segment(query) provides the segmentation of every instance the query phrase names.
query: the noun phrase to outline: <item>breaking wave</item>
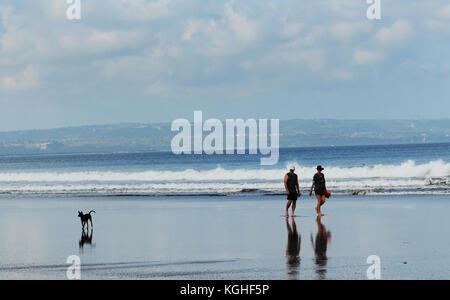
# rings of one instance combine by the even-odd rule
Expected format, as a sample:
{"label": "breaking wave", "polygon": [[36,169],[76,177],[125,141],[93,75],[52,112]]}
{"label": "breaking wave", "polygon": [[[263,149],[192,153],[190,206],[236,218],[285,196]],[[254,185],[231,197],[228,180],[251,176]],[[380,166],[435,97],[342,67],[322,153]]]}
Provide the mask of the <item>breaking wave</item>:
{"label": "breaking wave", "polygon": [[[122,172],[114,171],[45,172],[0,172],[0,194],[51,194],[128,195],[134,194],[151,195],[227,194],[272,194],[283,193],[283,178],[287,168],[271,169],[225,169],[221,167],[208,170],[200,170],[188,169],[180,171],[159,171],[155,170]],[[337,194],[366,194],[389,193],[395,194],[422,193],[435,194],[450,193],[450,164],[440,160],[433,161],[423,164],[418,164],[414,161],[410,160],[401,164],[395,165],[380,165],[349,167],[329,166],[324,170],[327,180],[327,187]],[[302,189],[308,188],[315,171],[314,167],[297,166],[297,171]]]}

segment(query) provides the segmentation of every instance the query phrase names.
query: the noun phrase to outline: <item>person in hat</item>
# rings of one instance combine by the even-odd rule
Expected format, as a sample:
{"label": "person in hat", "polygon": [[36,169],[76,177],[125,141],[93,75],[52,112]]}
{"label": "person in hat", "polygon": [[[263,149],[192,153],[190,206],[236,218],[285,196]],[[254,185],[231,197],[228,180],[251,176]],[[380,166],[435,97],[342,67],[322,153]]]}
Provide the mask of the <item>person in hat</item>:
{"label": "person in hat", "polygon": [[286,207],[286,217],[290,216],[288,211],[291,205],[292,205],[292,217],[295,217],[296,202],[299,196],[301,195],[298,180],[298,176],[294,173],[295,169],[295,166],[291,166],[293,167],[290,167],[290,171],[285,175],[284,182],[285,187],[287,195],[287,199],[288,201]]}
{"label": "person in hat", "polygon": [[318,201],[316,208],[316,211],[319,216],[323,216],[324,215],[321,211],[321,207],[326,201],[326,190],[327,192],[326,186],[325,177],[323,173],[321,172],[325,169],[320,165],[315,169],[317,169],[317,173],[315,174],[313,178],[313,182],[310,191],[310,196],[312,196],[312,191],[314,190],[316,197]]}

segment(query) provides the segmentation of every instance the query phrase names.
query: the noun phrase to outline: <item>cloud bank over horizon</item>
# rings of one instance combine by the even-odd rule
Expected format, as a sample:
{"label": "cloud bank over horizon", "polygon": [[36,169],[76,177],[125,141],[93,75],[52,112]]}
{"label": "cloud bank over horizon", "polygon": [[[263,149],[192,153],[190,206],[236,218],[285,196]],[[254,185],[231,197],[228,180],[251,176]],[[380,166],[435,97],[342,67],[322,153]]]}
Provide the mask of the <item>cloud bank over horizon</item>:
{"label": "cloud bank over horizon", "polygon": [[81,20],[68,20],[66,0],[20,1],[4,0],[0,5],[0,130],[8,130],[124,122],[167,122],[179,117],[192,118],[193,110],[203,110],[206,118],[275,118],[286,119],[305,118],[365,119],[388,118],[448,118],[450,109],[449,93],[450,65],[450,2],[443,0],[430,1],[406,0],[397,1],[382,0],[382,20],[368,20],[366,16],[367,4],[362,0],[289,1],[223,0],[210,1],[190,0],[137,0],[81,1]]}

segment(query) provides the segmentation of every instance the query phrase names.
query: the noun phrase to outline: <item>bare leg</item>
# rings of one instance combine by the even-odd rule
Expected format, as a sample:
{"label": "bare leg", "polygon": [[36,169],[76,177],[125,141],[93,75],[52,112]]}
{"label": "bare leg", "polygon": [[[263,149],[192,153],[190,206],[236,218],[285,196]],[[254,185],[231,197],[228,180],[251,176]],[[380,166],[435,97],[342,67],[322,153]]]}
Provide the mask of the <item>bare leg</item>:
{"label": "bare leg", "polygon": [[285,214],[287,218],[289,215],[288,211],[292,203],[292,200],[288,200],[286,207],[286,214]]}
{"label": "bare leg", "polygon": [[320,196],[316,194],[317,201],[318,201],[316,206],[315,209],[317,213],[318,215],[320,211],[320,205],[321,201]]}
{"label": "bare leg", "polygon": [[326,200],[326,199],[325,195],[322,195],[321,198],[322,198],[321,201],[321,205],[319,206],[323,206],[325,204]]}
{"label": "bare leg", "polygon": [[296,201],[293,201],[292,206],[292,217],[295,217]]}
{"label": "bare leg", "polygon": [[323,216],[322,212],[321,211],[322,201],[322,197],[321,195],[317,195],[316,193],[316,197],[318,201],[316,208],[316,211],[319,216]]}

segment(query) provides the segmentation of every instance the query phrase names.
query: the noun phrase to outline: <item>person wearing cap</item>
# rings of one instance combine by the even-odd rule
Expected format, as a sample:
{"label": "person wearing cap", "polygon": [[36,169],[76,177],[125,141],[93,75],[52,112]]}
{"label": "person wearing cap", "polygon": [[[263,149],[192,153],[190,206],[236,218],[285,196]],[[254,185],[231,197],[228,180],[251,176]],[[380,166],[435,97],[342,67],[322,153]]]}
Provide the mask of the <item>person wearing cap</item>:
{"label": "person wearing cap", "polygon": [[310,196],[312,196],[312,192],[314,188],[314,190],[315,194],[318,201],[316,208],[316,211],[319,216],[323,216],[324,215],[321,211],[321,206],[326,202],[325,197],[326,199],[326,190],[327,192],[326,186],[325,177],[323,173],[321,172],[325,169],[320,165],[315,169],[317,169],[317,173],[315,174],[313,178],[313,182],[310,191]]}
{"label": "person wearing cap", "polygon": [[286,207],[286,217],[290,216],[288,211],[291,205],[292,205],[292,217],[295,217],[296,202],[299,196],[301,195],[298,180],[298,176],[294,173],[295,169],[295,166],[291,166],[293,167],[290,167],[290,171],[285,175],[284,182],[285,187],[287,195],[287,199],[288,201]]}

